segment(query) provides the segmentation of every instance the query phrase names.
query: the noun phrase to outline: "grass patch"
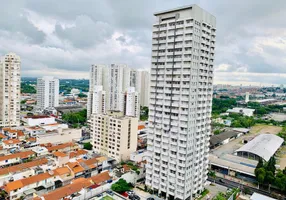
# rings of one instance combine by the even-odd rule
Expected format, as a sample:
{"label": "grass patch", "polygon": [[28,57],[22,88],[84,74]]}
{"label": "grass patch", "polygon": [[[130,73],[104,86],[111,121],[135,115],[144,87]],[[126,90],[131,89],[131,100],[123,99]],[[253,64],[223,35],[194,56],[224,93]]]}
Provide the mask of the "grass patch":
{"label": "grass patch", "polygon": [[115,200],[111,197],[109,196],[105,196],[101,199],[104,200]]}
{"label": "grass patch", "polygon": [[200,194],[201,196],[197,199],[199,200],[203,199],[209,192],[209,191],[210,190],[206,189]]}

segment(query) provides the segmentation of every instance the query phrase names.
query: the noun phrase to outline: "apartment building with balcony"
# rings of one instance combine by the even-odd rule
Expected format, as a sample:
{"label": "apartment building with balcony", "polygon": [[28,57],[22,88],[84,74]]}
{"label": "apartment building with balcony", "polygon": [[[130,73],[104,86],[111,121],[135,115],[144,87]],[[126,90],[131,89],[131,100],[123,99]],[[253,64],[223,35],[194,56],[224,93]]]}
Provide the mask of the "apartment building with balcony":
{"label": "apartment building with balcony", "polygon": [[140,93],[140,105],[143,106],[149,106],[150,89],[150,73],[147,71],[141,71],[140,73],[141,81],[140,88],[141,86]]}
{"label": "apartment building with balcony", "polygon": [[[87,113],[88,119],[91,114],[104,114],[110,110],[115,110],[125,112],[126,105],[125,96],[126,92],[130,93],[129,88],[135,88],[135,91],[133,93],[137,96],[133,98],[136,99],[136,104],[131,104],[135,107],[131,109],[137,111],[140,107],[140,90],[142,89],[141,84],[141,71],[129,68],[127,65],[119,64],[111,64],[110,66],[102,65],[92,65],[90,72],[90,82],[88,99],[87,108]],[[131,103],[127,106],[130,107]],[[136,105],[139,103],[139,106]]]}
{"label": "apartment building with balcony", "polygon": [[20,87],[21,79],[20,75],[21,67],[21,61],[19,56],[13,53],[9,53],[0,59],[0,127],[9,126],[7,127],[16,126],[20,126]]}
{"label": "apartment building with balcony", "polygon": [[95,85],[92,93],[91,90],[88,95],[88,98],[90,103],[87,104],[88,115],[93,114],[102,114],[106,113],[106,107],[107,102],[106,91],[103,91],[103,86],[101,85]]}
{"label": "apartment building with balcony", "polygon": [[157,193],[161,194],[164,198],[185,200],[186,199],[193,199],[203,190],[207,179],[208,167],[209,137],[211,133],[211,113],[213,86],[214,56],[216,28],[216,21],[215,17],[196,5],[191,5],[155,13],[156,21],[153,26],[152,47],[152,65],[151,70],[148,136],[147,148],[149,157],[146,167],[146,185]]}
{"label": "apartment building with balcony", "polygon": [[130,157],[130,153],[136,151],[137,145],[137,136],[138,122],[138,118],[132,117],[124,116],[122,112],[115,111],[111,111],[107,114],[103,115],[97,114],[93,114],[91,117],[91,121],[90,125],[92,141],[93,149],[96,152],[101,154],[115,159],[119,162],[122,160],[128,160]]}
{"label": "apartment building with balcony", "polygon": [[55,107],[59,106],[59,79],[57,79],[53,77],[47,76],[42,77],[44,78],[38,78],[37,81],[37,106],[41,109],[43,109]]}
{"label": "apartment building with balcony", "polygon": [[124,114],[124,115],[128,116],[135,117],[139,118],[140,116],[140,97],[139,93],[135,91],[135,87],[129,87],[131,88],[127,88],[126,92],[123,94]]}

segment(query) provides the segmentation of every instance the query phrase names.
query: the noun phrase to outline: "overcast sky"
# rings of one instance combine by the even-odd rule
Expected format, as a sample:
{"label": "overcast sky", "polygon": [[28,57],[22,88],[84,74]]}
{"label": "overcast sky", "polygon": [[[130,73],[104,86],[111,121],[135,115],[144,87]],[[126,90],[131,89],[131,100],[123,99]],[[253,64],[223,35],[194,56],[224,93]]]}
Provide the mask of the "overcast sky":
{"label": "overcast sky", "polygon": [[286,0],[271,1],[267,0],[165,0],[12,0],[0,0],[0,56],[10,52],[16,52],[22,59],[22,76],[36,77],[46,75],[51,75],[61,78],[88,78],[89,65],[97,63],[107,64],[114,63],[124,63],[134,68],[143,69],[150,69],[151,49],[152,25],[154,21],[153,12],[195,3],[208,11],[216,17],[217,23],[217,37],[215,61],[215,83],[248,84],[286,84]]}

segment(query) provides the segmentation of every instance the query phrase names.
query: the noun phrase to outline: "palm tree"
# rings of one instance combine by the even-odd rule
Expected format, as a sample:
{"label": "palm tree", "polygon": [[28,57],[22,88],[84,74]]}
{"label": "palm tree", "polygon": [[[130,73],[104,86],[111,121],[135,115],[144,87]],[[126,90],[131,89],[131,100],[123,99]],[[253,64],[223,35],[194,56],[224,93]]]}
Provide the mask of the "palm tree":
{"label": "palm tree", "polygon": [[208,175],[213,178],[215,184],[215,182],[216,175],[215,171],[209,171]]}

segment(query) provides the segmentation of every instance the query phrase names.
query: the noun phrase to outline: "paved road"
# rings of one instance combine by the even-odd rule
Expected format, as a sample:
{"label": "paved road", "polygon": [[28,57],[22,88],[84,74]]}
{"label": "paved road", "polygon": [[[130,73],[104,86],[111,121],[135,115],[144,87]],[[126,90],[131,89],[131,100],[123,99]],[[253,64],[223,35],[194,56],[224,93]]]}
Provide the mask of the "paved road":
{"label": "paved road", "polygon": [[[225,186],[229,188],[248,188],[253,194],[254,192],[259,193],[263,195],[270,196],[272,195],[267,191],[263,189],[260,189],[253,187],[241,184],[227,179],[221,178],[216,178],[215,180],[217,185],[218,184]],[[213,178],[210,178],[209,176],[208,181],[209,181],[213,182]],[[282,199],[286,200],[286,196],[282,196],[281,194]],[[223,180],[223,182],[221,181],[219,180]]]}

